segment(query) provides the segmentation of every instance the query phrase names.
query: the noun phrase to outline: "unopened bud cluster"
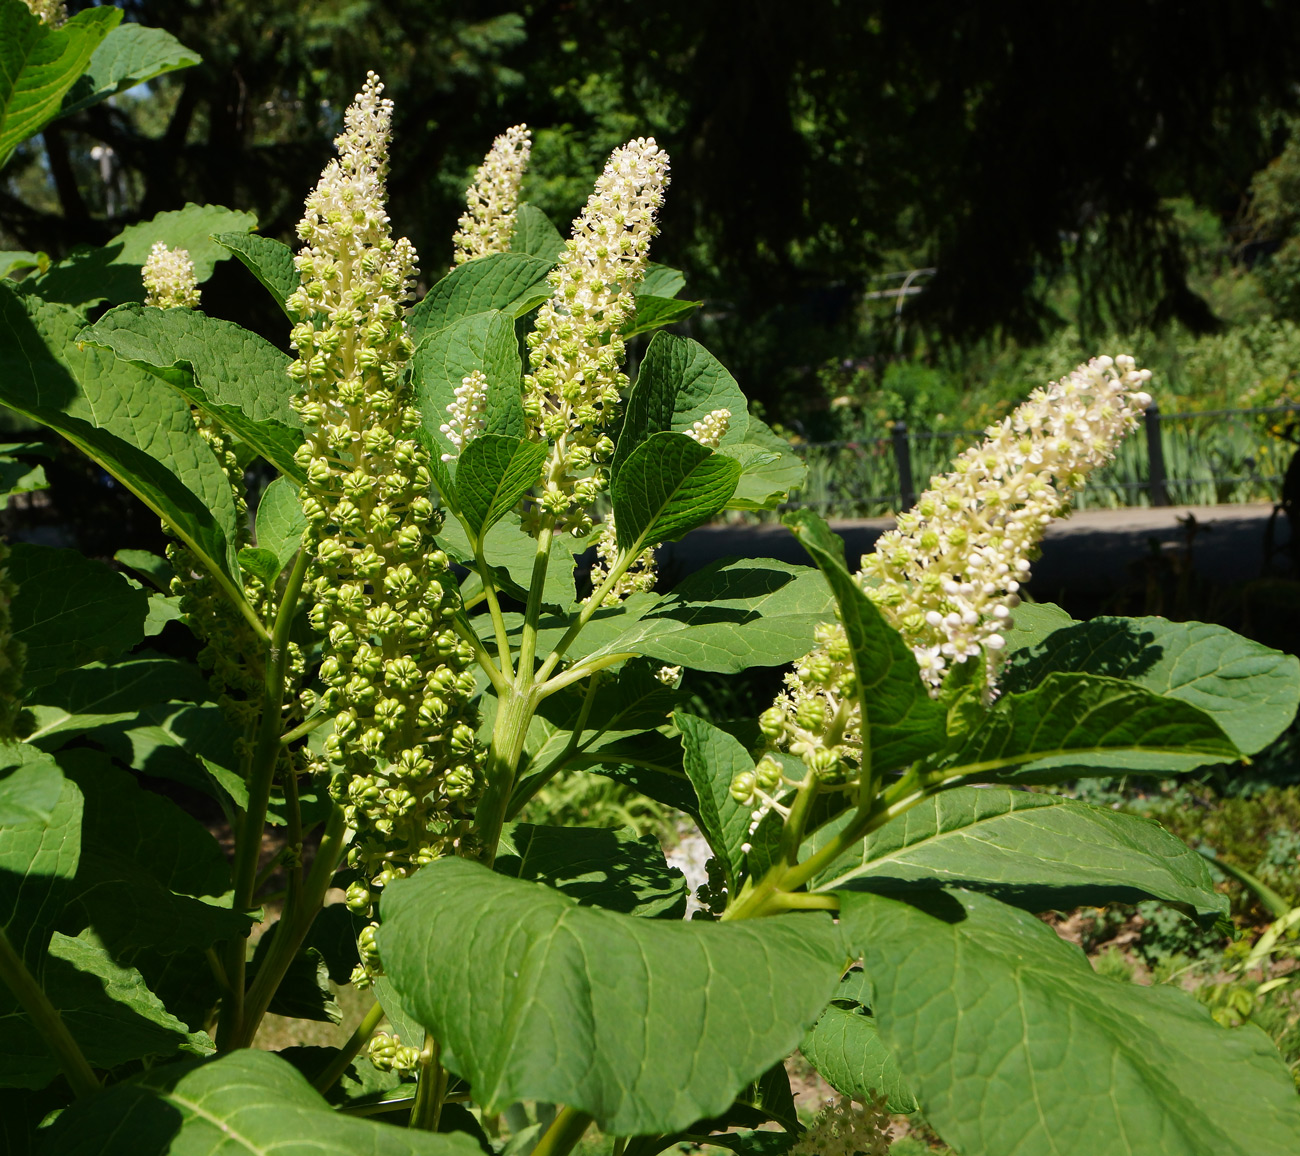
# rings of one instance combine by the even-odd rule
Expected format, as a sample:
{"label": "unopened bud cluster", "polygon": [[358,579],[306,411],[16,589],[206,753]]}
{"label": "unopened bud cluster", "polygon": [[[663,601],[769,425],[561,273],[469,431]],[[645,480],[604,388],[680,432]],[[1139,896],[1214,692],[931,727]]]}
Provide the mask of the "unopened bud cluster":
{"label": "unopened bud cluster", "polygon": [[720,408],[714,410],[704,418],[695,422],[690,430],[685,431],[686,435],[707,448],[717,450],[721,440],[727,434],[732,415],[730,409]]}
{"label": "unopened bud cluster", "polygon": [[392,1036],[384,1032],[377,1032],[371,1038],[368,1045],[368,1056],[374,1066],[381,1071],[393,1071],[404,1072],[413,1071],[419,1065],[421,1050],[419,1046],[402,1043],[399,1036]]}
{"label": "unopened bud cluster", "polygon": [[829,1103],[813,1121],[790,1152],[790,1156],[888,1156],[892,1142],[891,1123],[885,1100],[882,1096],[869,1103],[857,1104],[845,1096]]}
{"label": "unopened bud cluster", "polygon": [[470,441],[484,429],[487,392],[487,378],[480,370],[475,370],[462,379],[462,383],[454,391],[454,399],[446,408],[449,417],[447,422],[441,424],[440,430],[453,445],[455,452],[441,454],[442,460],[449,462],[455,460]]}
{"label": "unopened bud cluster", "polygon": [[[294,402],[306,435],[298,460],[308,478],[300,493],[308,524],[304,546],[314,557],[308,583],[312,625],[325,635],[319,699],[307,694],[303,705],[333,714],[336,723],[324,746],[332,788],[356,834],[348,859],[360,877],[347,891],[348,907],[369,916],[383,886],[443,853],[463,834],[480,781],[475,721],[467,704],[475,679],[465,668],[473,654],[452,628],[458,597],[446,555],[432,541],[439,524],[429,493],[432,462],[416,435],[421,422],[401,372],[412,350],[402,311],[415,270],[415,252],[407,239],[393,240],[383,200],[392,104],[381,98],[382,86],[372,72],[346,116],[338,150],[310,197],[298,233],[306,244],[296,259],[302,285],[288,298],[298,359],[289,368],[303,390]],[[372,924],[360,936],[357,981],[365,984],[379,967]]]}
{"label": "unopened bud cluster", "polygon": [[644,273],[650,242],[656,232],[655,217],[668,182],[668,158],[651,139],[638,139],[613,151],[550,277],[552,296],[542,305],[528,342],[532,371],[525,379],[524,405],[533,436],[553,444],[538,500],[540,510],[580,534],[592,525],[587,509],[605,487],[605,466],[615,448],[608,432],[627,381],[620,368],[625,346],[619,331],[635,310],[634,292]]}
{"label": "unopened bud cluster", "polygon": [[936,694],[948,668],[984,653],[988,660],[990,686],[1021,585],[1028,580],[1038,545],[1050,521],[1068,512],[1069,499],[1094,469],[1112,459],[1117,444],[1135,426],[1151,399],[1144,389],[1151,372],[1136,369],[1133,357],[1099,357],[1032,395],[1007,418],[987,429],[985,442],[962,453],[950,474],[932,479],[932,487],[862,561],[864,589],[913,649],[926,682]]}
{"label": "unopened bud cluster", "polygon": [[183,248],[172,249],[162,242],[155,242],[141,270],[143,283],[146,291],[145,304],[162,308],[198,308],[200,297],[194,265],[187,250]]}
{"label": "unopened bud cluster", "polygon": [[466,191],[467,211],[459,218],[459,228],[454,237],[454,264],[458,266],[472,259],[508,250],[515,226],[520,186],[531,148],[531,133],[523,124],[514,126],[496,138],[483,163],[476,172],[473,184]]}

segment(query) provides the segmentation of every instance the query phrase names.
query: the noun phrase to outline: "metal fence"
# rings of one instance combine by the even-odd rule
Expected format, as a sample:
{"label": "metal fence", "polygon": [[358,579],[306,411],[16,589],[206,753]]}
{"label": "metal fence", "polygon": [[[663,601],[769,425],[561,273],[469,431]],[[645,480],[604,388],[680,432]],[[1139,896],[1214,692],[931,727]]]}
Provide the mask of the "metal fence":
{"label": "metal fence", "polygon": [[[1096,471],[1074,501],[1075,508],[1110,508],[1132,506],[1203,505],[1278,500],[1285,470],[1300,444],[1300,405],[1163,414],[1153,403],[1139,431],[1122,442],[1114,461]],[[983,431],[913,431],[900,421],[881,437],[839,441],[800,443],[793,447],[805,460],[809,473],[804,487],[792,496],[791,506],[806,506],[833,517],[868,517],[888,514],[910,507],[931,476],[948,471],[956,454],[983,439]]]}

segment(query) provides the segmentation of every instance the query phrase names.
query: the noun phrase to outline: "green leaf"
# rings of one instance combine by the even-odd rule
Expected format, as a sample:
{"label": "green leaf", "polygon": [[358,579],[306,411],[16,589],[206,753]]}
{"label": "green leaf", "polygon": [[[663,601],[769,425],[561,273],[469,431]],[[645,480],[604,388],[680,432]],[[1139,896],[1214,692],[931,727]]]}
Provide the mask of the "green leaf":
{"label": "green leaf", "polygon": [[928,695],[911,650],[849,574],[845,566],[843,545],[820,517],[808,510],[797,510],[784,519],[822,571],[836,599],[854,660],[865,731],[864,753],[869,751],[872,768],[877,775],[907,764],[941,747],[945,739],[944,709]]}
{"label": "green leaf", "polygon": [[886,1107],[889,1112],[909,1114],[918,1110],[918,1105],[894,1059],[880,1037],[874,1018],[861,1008],[849,1009],[832,1002],[799,1046],[803,1056],[836,1091],[865,1103],[880,1095],[886,1096]]}
{"label": "green leaf", "polygon": [[42,272],[49,266],[49,256],[43,252],[9,250],[0,252],[0,277],[10,277],[14,274],[36,269]]}
{"label": "green leaf", "polygon": [[639,293],[635,297],[635,314],[621,329],[621,335],[626,338],[657,330],[685,319],[695,312],[702,305],[703,301],[691,301],[660,297]]}
{"label": "green leaf", "polygon": [[719,442],[722,447],[744,442],[749,420],[746,398],[730,373],[698,342],[662,332],[650,342],[629,397],[611,468],[616,476],[632,452],[654,433],[672,431],[683,433],[715,410],[725,408],[733,415],[727,431]]}
{"label": "green leaf", "polygon": [[275,554],[269,550],[253,547],[245,547],[239,551],[238,562],[245,574],[256,576],[267,586],[271,586],[282,568]]}
{"label": "green leaf", "polygon": [[10,607],[14,636],[25,644],[28,656],[23,680],[31,688],[49,683],[62,671],[114,657],[141,642],[144,636],[143,626],[149,609],[147,592],[133,586],[119,573],[77,551],[17,543],[12,546],[7,564],[10,579],[19,587]]}
{"label": "green leaf", "polygon": [[114,560],[145,578],[160,592],[169,593],[174,576],[174,571],[170,563],[163,557],[144,550],[130,549],[120,549],[114,555]]}
{"label": "green leaf", "polygon": [[[1205,859],[1153,821],[1057,796],[999,788],[965,787],[938,793],[888,823],[825,869],[809,885],[818,890],[861,889],[889,895],[952,885],[988,892],[1005,902],[1036,912],[1158,898],[1197,917],[1207,926],[1228,913],[1227,897],[1216,893]],[[806,848],[808,855],[829,838],[829,832]]]}
{"label": "green leaf", "polygon": [[617,522],[618,547],[633,551],[662,542],[674,540],[707,521],[722,508],[733,493],[740,474],[740,463],[708,449],[682,433],[664,432],[653,434],[632,452],[613,481],[611,495]]}
{"label": "green leaf", "polygon": [[[508,514],[488,530],[484,538],[484,550],[487,562],[493,568],[499,587],[522,602],[526,602],[537,548],[536,539],[521,530],[518,515]],[[567,612],[575,604],[574,554],[585,550],[591,542],[566,535],[554,537],[543,595],[543,605]],[[454,559],[473,566],[474,551],[459,520],[448,518],[437,537],[438,544]],[[478,578],[474,575],[461,591],[467,597],[478,588]]]}
{"label": "green leaf", "polygon": [[683,873],[668,866],[659,842],[652,836],[638,836],[632,832],[580,827],[550,827],[519,823],[509,831],[509,845],[498,854],[493,868],[502,875],[537,883],[544,883],[584,906],[592,906],[645,918],[680,919],[685,912],[688,887]]}
{"label": "green leaf", "polygon": [[476,541],[519,503],[523,496],[538,483],[550,448],[546,443],[487,433],[476,437],[462,452],[456,477],[460,510],[469,530]]}
{"label": "green leaf", "polygon": [[18,144],[37,133],[58,115],[65,96],[87,68],[97,48],[122,17],[122,11],[108,6],[81,11],[57,29],[38,20],[21,0],[5,0],[0,5],[0,168],[8,161]]}
{"label": "green leaf", "polygon": [[585,907],[543,886],[507,879],[467,860],[446,858],[385,889],[379,942],[386,973],[404,1003],[442,1044],[444,1063],[472,1084],[476,1101],[493,1112],[520,1098],[568,1104],[593,1116],[600,1128],[617,1135],[670,1131],[726,1110],[739,1090],[792,1050],[837,985],[842,950],[832,922],[816,917],[776,917],[750,923],[670,923]]}
{"label": "green leaf", "polygon": [[933,896],[928,909],[862,893],[842,895],[841,923],[852,948],[862,951],[875,991],[874,1012],[881,1034],[922,1105],[927,1120],[956,1150],[977,1153],[1053,1153],[1061,1156],[1130,1153],[1146,1156],[1219,1156],[1227,1151],[1276,1156],[1293,1153],[1300,1130],[1300,1097],[1272,1042],[1256,1027],[1222,1028],[1189,994],[1169,986],[1146,987],[1097,976],[1080,951],[1034,917],[976,893],[960,891]]}
{"label": "green leaf", "polygon": [[195,553],[233,597],[243,597],[232,578],[236,514],[229,482],[214,454],[195,428],[189,405],[174,391],[160,389],[154,378],[101,350],[77,348],[76,337],[83,324],[77,311],[30,297],[19,297],[0,283],[0,402],[60,433],[151,507]]}
{"label": "green leaf", "polygon": [[543,259],[517,252],[490,254],[463,264],[436,283],[420,303],[412,309],[408,318],[408,330],[417,347],[428,337],[445,327],[472,315],[497,310],[507,313],[512,320],[521,316],[551,295],[546,279],[552,264]]}
{"label": "green leaf", "polygon": [[1010,691],[1028,690],[1054,671],[1084,672],[1115,677],[1196,706],[1213,718],[1242,753],[1253,754],[1276,739],[1294,719],[1300,699],[1300,660],[1245,638],[1224,627],[1198,622],[1175,623],[1158,617],[1133,618],[1100,617],[1055,631],[1031,650],[1021,651],[1006,669],[1001,682]]}
{"label": "green leaf", "polygon": [[1053,603],[1034,603],[1022,602],[1016,609],[1012,617],[1013,626],[1005,633],[1008,657],[1021,651],[1037,645],[1057,630],[1074,625],[1075,621],[1069,614]]}
{"label": "green leaf", "polygon": [[807,467],[803,459],[794,453],[789,442],[778,435],[759,419],[750,414],[744,441],[738,449],[751,446],[765,453],[746,462],[740,481],[726,508],[755,511],[774,509],[789,498],[790,494],[802,486],[807,474]]}
{"label": "green leaf", "polygon": [[301,279],[295,264],[292,248],[279,241],[248,232],[225,232],[213,234],[212,240],[230,251],[257,279],[272,295],[281,309],[285,310],[286,299],[299,287]]}
{"label": "green leaf", "polygon": [[477,1143],[465,1134],[435,1134],[400,1128],[337,1113],[289,1063],[266,1051],[241,1050],[202,1064],[183,1063],[163,1066],[74,1104],[46,1131],[47,1144],[65,1156],[164,1156],[168,1153],[213,1156],[217,1153],[286,1156],[481,1156]]}
{"label": "green leaf", "polygon": [[553,267],[565,245],[562,235],[542,210],[528,203],[521,203],[517,208],[514,230],[510,242],[510,251],[537,258],[547,263],[548,267]]}
{"label": "green leaf", "polygon": [[947,748],[930,763],[949,777],[965,776],[974,780],[1010,783],[1045,783],[1091,775],[1186,772],[1202,765],[1233,761],[1241,756],[1212,716],[1187,703],[1117,679],[1087,674],[1051,673],[1036,690],[1002,695],[969,731],[954,737]]}
{"label": "green leaf", "polygon": [[307,525],[298,495],[297,487],[287,478],[277,478],[263,492],[257,507],[255,523],[257,545],[272,552],[282,568],[292,560],[301,547],[303,534]]}
{"label": "green leaf", "polygon": [[117,357],[161,379],[267,460],[283,474],[302,482],[306,475],[293,456],[302,441],[301,422],[289,403],[297,388],[287,373],[289,358],[263,339],[233,323],[187,309],[161,309],[129,303],[113,309],[78,335],[79,342],[111,350]]}
{"label": "green leaf", "polygon": [[[338,1024],[342,1022],[343,1014],[330,986],[329,967],[320,951],[306,947],[291,960],[267,1010],[272,1014],[318,1022]],[[251,985],[272,938],[264,935],[260,941],[249,969],[247,980]]]}
{"label": "green leaf", "polygon": [[698,797],[698,816],[701,828],[714,855],[725,870],[729,894],[736,895],[744,875],[746,846],[749,841],[752,808],[736,800],[731,793],[731,784],[738,773],[753,771],[755,763],[750,754],[735,737],[697,716],[679,713],[673,718],[681,734],[684,754],[684,767]]}
{"label": "green leaf", "polygon": [[67,116],[166,73],[194,66],[203,61],[198,54],[186,48],[167,31],[128,22],[113,28],[95,50],[88,67],[64,98],[58,115]]}
{"label": "green leaf", "polygon": [[8,508],[10,498],[17,495],[49,489],[49,483],[42,465],[6,456],[0,456],[0,510]]}
{"label": "green leaf", "polygon": [[43,275],[23,281],[23,290],[48,301],[83,307],[105,301],[112,305],[128,302],[142,302],[145,295],[141,272],[154,243],[162,241],[172,248],[185,248],[194,263],[196,279],[201,284],[212,276],[216,262],[228,258],[229,250],[213,241],[211,235],[225,231],[247,231],[257,226],[255,216],[217,206],[188,204],[183,209],[159,213],[152,220],[128,227],[102,247],[77,249]]}
{"label": "green leaf", "polygon": [[26,823],[49,824],[62,793],[63,775],[52,759],[42,751],[24,744],[10,749],[8,755],[24,760],[0,768],[0,827]]}
{"label": "green leaf", "polygon": [[666,298],[674,298],[685,287],[685,276],[680,271],[654,262],[646,264],[644,275],[636,290],[637,295],[645,295]]}

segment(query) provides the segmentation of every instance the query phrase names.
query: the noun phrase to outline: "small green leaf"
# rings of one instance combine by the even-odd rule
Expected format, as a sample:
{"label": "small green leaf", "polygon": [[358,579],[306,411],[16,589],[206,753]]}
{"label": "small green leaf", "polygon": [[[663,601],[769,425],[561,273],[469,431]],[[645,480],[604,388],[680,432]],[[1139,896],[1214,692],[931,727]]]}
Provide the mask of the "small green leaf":
{"label": "small green leaf", "polygon": [[39,252],[8,250],[10,251],[0,251],[0,277],[12,277],[13,274],[25,272],[34,269],[44,272],[49,266],[49,256],[43,252]]}
{"label": "small green leaf", "polygon": [[456,475],[460,511],[471,534],[478,540],[519,503],[538,482],[550,447],[545,443],[488,433],[476,437],[462,452]]}
{"label": "small green leaf", "polygon": [[10,578],[19,588],[10,607],[14,636],[25,644],[28,658],[23,681],[32,688],[52,681],[62,671],[114,657],[141,642],[144,636],[143,628],[149,609],[147,592],[133,586],[119,573],[77,551],[16,543],[11,549],[7,565]]}
{"label": "small green leaf", "polygon": [[734,491],[741,471],[738,462],[712,451],[681,433],[662,432],[653,434],[632,452],[615,478],[611,490],[620,549],[635,551],[650,545],[673,540],[711,519],[726,503]]}
{"label": "small green leaf", "polygon": [[617,1135],[672,1131],[726,1110],[743,1087],[789,1053],[829,998],[838,980],[842,949],[832,922],[818,917],[777,917],[746,923],[679,923],[643,919],[587,907],[543,886],[502,878],[477,863],[448,857],[385,889],[379,942],[386,974],[404,1003],[442,1044],[444,1063],[471,1083],[477,1102],[493,1112],[520,1098],[566,1104],[591,1114],[602,1129]]}
{"label": "small green leaf", "polygon": [[67,116],[166,73],[195,66],[203,61],[198,54],[184,47],[167,31],[128,22],[113,28],[95,50],[88,67],[64,98],[59,111],[59,116]]}
{"label": "small green leaf", "polygon": [[644,276],[637,287],[636,294],[667,298],[675,298],[685,286],[685,275],[679,271],[664,265],[651,262],[646,265]]}
{"label": "small green leaf", "polygon": [[57,29],[38,20],[21,0],[4,0],[0,5],[0,168],[8,161],[17,146],[60,115],[60,107],[67,93],[87,69],[96,50],[122,18],[122,10],[106,6],[79,12]]}
{"label": "small green leaf", "polygon": [[565,243],[559,231],[542,210],[528,203],[522,203],[517,207],[514,231],[510,243],[510,251],[537,258],[547,263],[548,267],[553,267],[564,247]]}
{"label": "small green leaf", "polygon": [[881,1039],[873,1017],[861,1008],[849,1009],[832,1002],[799,1046],[803,1056],[836,1091],[865,1103],[883,1094],[888,1112],[910,1114],[919,1107],[893,1057]]}
{"label": "small green leaf", "polygon": [[1291,1156],[1300,1130],[1300,1102],[1290,1075],[1269,1038],[1253,1024],[1233,1029],[1220,1027],[1194,998],[1172,986],[1145,987],[1095,975],[1083,953],[1033,916],[971,891],[934,894],[924,908],[864,893],[842,894],[841,924],[851,948],[862,953],[876,995],[873,1010],[881,1034],[933,1126],[956,1150],[977,1153],[1049,1153],[1077,1156],[1124,1152],[1152,1156],[1219,1156],[1226,1152],[1249,1152],[1254,1156]]}
{"label": "small green leaf", "polygon": [[187,309],[161,309],[128,303],[113,309],[78,334],[78,342],[111,350],[117,357],[163,380],[287,476],[302,482],[306,476],[293,455],[302,441],[301,422],[289,403],[297,388],[286,372],[290,359],[265,340],[233,323]]}
{"label": "small green leaf", "polygon": [[282,568],[292,560],[301,547],[303,534],[307,525],[296,487],[289,479],[279,478],[271,482],[262,495],[257,507],[255,523],[257,545],[272,552]]}
{"label": "small green leaf", "polygon": [[[255,216],[217,206],[188,204],[182,209],[158,213],[152,220],[129,226],[101,247],[77,249],[41,276],[23,281],[23,289],[48,301],[83,307],[104,301],[113,304],[143,301],[145,294],[140,272],[155,242],[164,242],[171,248],[185,248],[194,264],[196,277],[200,285],[211,277],[217,261],[227,259],[230,251],[212,240],[212,233],[250,230],[256,226]],[[92,11],[114,11],[107,8]]]}
{"label": "small green leaf", "polygon": [[[1085,672],[1116,677],[1198,707],[1213,718],[1243,754],[1253,754],[1277,738],[1294,719],[1300,699],[1300,660],[1245,638],[1224,627],[1196,622],[1173,623],[1161,617],[1123,618],[1100,617],[1057,630],[1030,650],[1019,651],[1000,679],[1008,691],[1023,691],[1037,685],[1052,671]],[[1015,611],[1017,621],[1024,607]]]}
{"label": "small green leaf", "polygon": [[1006,632],[1007,650],[1009,656],[1037,645],[1057,630],[1074,625],[1075,621],[1069,614],[1053,603],[1034,603],[1022,602],[1016,609],[1012,618],[1013,626]]}
{"label": "small green leaf", "polygon": [[822,571],[836,599],[854,661],[867,740],[863,745],[876,775],[906,765],[940,747],[945,741],[944,709],[927,693],[911,650],[849,574],[845,566],[843,545],[820,517],[808,510],[797,510],[784,519]]}
{"label": "small green leaf", "polygon": [[337,1113],[290,1064],[268,1051],[240,1050],[203,1064],[184,1063],[165,1065],[75,1103],[44,1133],[50,1149],[72,1156],[164,1156],[168,1153],[213,1156],[219,1152],[288,1156],[481,1156],[477,1142],[466,1134],[435,1134],[401,1128]]}
{"label": "small green leaf", "polygon": [[754,771],[754,760],[737,739],[701,717],[679,713],[673,718],[681,734],[684,754],[684,768],[696,791],[700,825],[713,853],[725,871],[729,894],[736,895],[744,875],[745,857],[752,811],[751,807],[736,800],[730,791],[737,773]]}
{"label": "small green leaf", "polygon": [[62,794],[63,775],[52,759],[37,749],[24,744],[9,748],[9,757],[23,760],[0,767],[0,827],[24,823],[48,824]]}
{"label": "small green leaf", "polygon": [[1082,776],[1133,773],[1180,773],[1208,764],[1236,761],[1241,755],[1211,715],[1178,699],[1160,695],[1138,685],[1098,675],[1058,673],[1049,674],[1036,690],[1002,695],[969,731],[956,735],[930,765],[948,776],[1006,783],[1049,783]]}
{"label": "small green leaf", "polygon": [[704,302],[660,297],[639,293],[635,296],[635,314],[622,328],[621,335],[626,338],[657,330],[685,319],[695,312]]}
{"label": "small green leaf", "polygon": [[248,232],[225,232],[213,234],[213,240],[230,251],[257,279],[272,295],[281,309],[285,310],[286,299],[299,287],[301,278],[295,265],[292,248],[279,241]]}
{"label": "small green leaf", "polygon": [[145,578],[160,592],[169,593],[174,576],[174,571],[170,563],[164,558],[145,550],[129,549],[120,549],[114,555],[114,560]]}
{"label": "small green leaf", "polygon": [[740,480],[727,508],[753,511],[775,509],[805,483],[807,467],[803,459],[794,453],[789,442],[778,435],[759,419],[750,414],[744,441],[739,448],[752,446],[764,452],[763,456],[754,458],[746,464]]}
{"label": "small green leaf", "polygon": [[461,265],[434,285],[422,301],[412,309],[408,319],[409,334],[418,347],[428,336],[463,318],[499,309],[515,319],[551,295],[546,280],[552,264],[541,258],[517,252],[489,254]]}
{"label": "small green leaf", "polygon": [[[821,872],[809,885],[819,890],[861,889],[883,894],[896,894],[953,885],[991,893],[1003,901],[1036,912],[1160,898],[1211,925],[1229,911],[1226,897],[1216,892],[1205,859],[1153,821],[1053,795],[998,788],[965,787],[939,793],[889,822]],[[830,838],[834,823],[803,849],[810,854]]]}
{"label": "small green leaf", "polygon": [[279,561],[273,551],[252,547],[246,547],[240,550],[238,557],[239,564],[244,573],[259,578],[266,586],[272,586],[281,569]]}
{"label": "small green leaf", "polygon": [[[312,948],[306,948],[292,958],[267,1010],[272,1014],[316,1022],[338,1024],[342,1022],[343,1014],[330,986],[329,968],[321,952]],[[259,967],[264,961],[272,938],[263,935],[249,967],[248,982],[253,982]]]}
{"label": "small green leaf", "polygon": [[668,866],[659,842],[652,836],[637,836],[629,832],[593,828],[537,826],[521,822],[509,830],[509,847],[499,852],[493,868],[502,875],[548,885],[584,906],[592,906],[645,918],[680,919],[685,912],[688,887],[683,873]]}

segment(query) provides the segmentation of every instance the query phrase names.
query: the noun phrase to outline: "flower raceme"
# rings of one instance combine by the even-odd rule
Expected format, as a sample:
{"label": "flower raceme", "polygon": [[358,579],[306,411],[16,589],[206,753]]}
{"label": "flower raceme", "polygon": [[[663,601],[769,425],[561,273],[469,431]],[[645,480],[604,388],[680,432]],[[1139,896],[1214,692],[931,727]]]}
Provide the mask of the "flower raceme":
{"label": "flower raceme", "polygon": [[466,192],[467,210],[459,219],[459,228],[454,237],[454,265],[458,266],[472,259],[507,250],[514,232],[520,187],[531,149],[531,133],[522,123],[508,129],[496,139]]}
{"label": "flower raceme", "polygon": [[146,291],[145,304],[162,308],[198,308],[200,297],[194,264],[187,250],[182,248],[172,249],[162,242],[155,242],[142,268],[142,279]]}
{"label": "flower raceme", "polygon": [[604,466],[615,448],[608,432],[627,382],[621,370],[625,347],[619,331],[634,311],[634,290],[644,275],[650,242],[656,231],[655,217],[668,183],[669,160],[652,139],[639,138],[613,151],[549,279],[553,294],[541,307],[528,341],[532,371],[524,380],[524,405],[533,438],[549,441],[554,447],[545,469],[539,507],[552,518],[568,518],[568,528],[581,534],[591,526],[588,508],[605,486]]}
{"label": "flower raceme", "polygon": [[[466,704],[475,682],[465,668],[473,653],[451,628],[457,599],[446,556],[432,540],[440,524],[430,498],[431,462],[416,434],[421,422],[401,372],[412,351],[402,309],[417,267],[414,249],[405,237],[394,241],[385,207],[385,182],[392,104],[371,72],[335,143],[338,151],[308,198],[299,234],[305,244],[296,260],[302,283],[286,302],[296,321],[291,337],[299,356],[289,369],[302,388],[294,403],[307,434],[298,459],[308,478],[300,494],[309,525],[303,542],[313,559],[307,584],[313,626],[325,635],[319,704],[307,693],[304,703],[336,716],[321,769],[332,772],[331,790],[357,833],[348,857],[362,878],[348,890],[348,905],[360,914],[370,914],[379,888],[463,842],[480,773],[473,714]],[[376,967],[372,925],[361,933],[358,982],[368,982]]]}
{"label": "flower raceme", "polygon": [[[1151,373],[1137,369],[1132,357],[1099,357],[1033,394],[1007,418],[987,429],[984,442],[959,456],[951,473],[932,479],[931,487],[863,559],[857,581],[911,648],[930,693],[937,697],[948,671],[982,656],[985,700],[995,696],[997,668],[1021,585],[1027,580],[1040,540],[1051,521],[1068,513],[1070,499],[1094,469],[1107,462],[1152,399],[1144,390]],[[798,755],[809,772],[829,787],[853,782],[860,770],[860,718],[852,656],[842,625],[831,623],[818,628],[817,647],[786,676],[786,689],[759,720],[770,748]],[[769,755],[732,783],[734,797],[756,806],[754,825],[778,803],[788,785],[777,760]]]}

